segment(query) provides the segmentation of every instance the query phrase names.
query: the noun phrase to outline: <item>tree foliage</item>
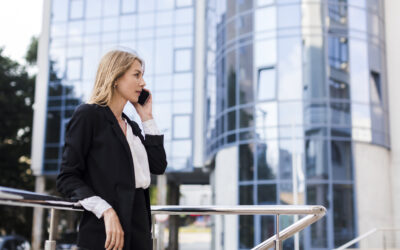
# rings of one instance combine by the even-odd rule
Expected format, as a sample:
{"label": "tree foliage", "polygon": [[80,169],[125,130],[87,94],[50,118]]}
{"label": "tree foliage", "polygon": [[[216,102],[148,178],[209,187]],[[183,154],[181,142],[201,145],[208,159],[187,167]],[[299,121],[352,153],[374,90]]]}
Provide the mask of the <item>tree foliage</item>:
{"label": "tree foliage", "polygon": [[[0,47],[0,150],[0,186],[3,186],[27,190],[34,190],[34,178],[30,169],[33,108],[34,99],[35,77],[28,74],[26,67],[3,55],[3,49]],[[0,206],[0,234],[17,234],[22,235],[29,239],[31,235],[32,221],[32,209],[20,207]],[[29,65],[33,65],[36,61],[37,39],[32,39],[32,43],[28,51],[26,58]]]}

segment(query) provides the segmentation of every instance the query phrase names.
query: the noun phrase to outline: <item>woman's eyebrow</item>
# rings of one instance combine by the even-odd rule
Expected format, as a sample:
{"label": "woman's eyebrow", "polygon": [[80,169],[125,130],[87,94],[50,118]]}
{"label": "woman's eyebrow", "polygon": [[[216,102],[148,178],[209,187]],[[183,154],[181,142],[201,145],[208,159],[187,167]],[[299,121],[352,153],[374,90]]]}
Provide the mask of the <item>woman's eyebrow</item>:
{"label": "woman's eyebrow", "polygon": [[137,69],[133,70],[136,72],[134,73],[142,73],[142,71]]}

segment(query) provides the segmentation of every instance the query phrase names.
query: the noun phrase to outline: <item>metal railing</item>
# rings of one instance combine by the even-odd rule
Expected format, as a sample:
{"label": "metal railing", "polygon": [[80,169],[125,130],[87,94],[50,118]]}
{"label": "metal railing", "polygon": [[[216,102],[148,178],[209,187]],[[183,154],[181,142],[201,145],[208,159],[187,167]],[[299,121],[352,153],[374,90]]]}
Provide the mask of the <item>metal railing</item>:
{"label": "metal railing", "polygon": [[[151,212],[153,217],[157,214],[182,215],[191,215],[189,214],[203,215],[275,215],[276,219],[275,235],[274,235],[251,249],[256,250],[267,249],[273,247],[276,249],[282,249],[282,242],[323,217],[327,210],[322,206],[299,206],[287,205],[283,206],[277,205],[258,205],[248,206],[240,205],[238,206],[151,206]],[[0,187],[0,204],[16,206],[41,207],[51,209],[50,231],[49,238],[45,243],[45,250],[54,250],[56,244],[53,233],[54,223],[54,209],[84,211],[79,203],[58,197],[10,188]],[[280,232],[279,220],[279,215],[307,215],[281,231]],[[156,245],[154,217],[153,219],[153,245]]]}
{"label": "metal railing", "polygon": [[[341,250],[348,249],[355,244],[359,243],[363,240],[368,238],[373,235],[374,235],[379,232],[400,232],[400,229],[392,228],[374,228],[370,230],[361,235],[346,243],[339,247],[334,249],[335,250]],[[383,237],[381,249],[387,249],[388,247],[386,243],[386,241],[385,237]],[[396,245],[396,247],[400,247],[400,245]]]}

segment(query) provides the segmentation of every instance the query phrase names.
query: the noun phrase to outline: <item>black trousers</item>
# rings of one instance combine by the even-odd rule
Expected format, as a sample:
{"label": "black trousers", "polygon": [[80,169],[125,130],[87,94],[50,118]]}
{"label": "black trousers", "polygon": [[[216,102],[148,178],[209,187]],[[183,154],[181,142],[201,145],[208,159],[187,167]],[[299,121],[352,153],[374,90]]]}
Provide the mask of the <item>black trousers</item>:
{"label": "black trousers", "polygon": [[[148,213],[146,207],[146,203],[144,189],[140,188],[136,188],[135,193],[134,204],[132,214],[132,232],[126,238],[129,242],[126,246],[133,250],[152,250],[151,227],[150,229],[148,218],[149,218]],[[123,249],[128,249],[127,247]]]}

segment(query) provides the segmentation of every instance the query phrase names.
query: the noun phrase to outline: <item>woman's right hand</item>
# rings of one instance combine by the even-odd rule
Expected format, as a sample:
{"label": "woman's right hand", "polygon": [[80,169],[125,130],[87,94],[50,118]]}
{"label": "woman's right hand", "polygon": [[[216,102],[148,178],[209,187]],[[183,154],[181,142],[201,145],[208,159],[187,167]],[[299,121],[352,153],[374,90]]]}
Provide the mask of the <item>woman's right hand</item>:
{"label": "woman's right hand", "polygon": [[117,250],[122,249],[124,244],[124,233],[117,214],[113,208],[109,208],[103,213],[104,223],[105,223],[106,237],[105,248],[108,250],[114,249]]}

